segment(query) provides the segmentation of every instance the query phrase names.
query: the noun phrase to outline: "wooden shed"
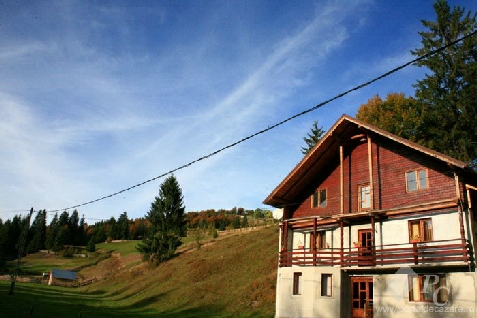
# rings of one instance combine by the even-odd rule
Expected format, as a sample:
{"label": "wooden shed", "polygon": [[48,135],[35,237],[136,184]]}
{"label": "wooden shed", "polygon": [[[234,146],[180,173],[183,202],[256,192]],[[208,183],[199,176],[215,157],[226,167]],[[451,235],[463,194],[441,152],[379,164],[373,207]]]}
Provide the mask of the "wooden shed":
{"label": "wooden shed", "polygon": [[61,286],[65,286],[72,287],[77,277],[75,272],[66,270],[55,269],[51,269],[48,284],[49,285]]}

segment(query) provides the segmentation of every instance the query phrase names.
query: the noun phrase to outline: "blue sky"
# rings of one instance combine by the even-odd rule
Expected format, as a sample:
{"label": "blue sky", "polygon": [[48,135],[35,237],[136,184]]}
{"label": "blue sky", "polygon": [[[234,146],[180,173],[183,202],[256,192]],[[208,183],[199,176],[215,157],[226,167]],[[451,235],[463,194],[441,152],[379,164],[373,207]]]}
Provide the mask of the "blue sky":
{"label": "blue sky", "polygon": [[[0,218],[5,219],[31,209],[61,210],[108,195],[155,177],[239,140],[371,79],[412,59],[411,50],[420,47],[421,19],[436,20],[431,1],[373,1],[369,0],[305,1],[63,1],[32,2],[2,1],[0,13],[0,206]],[[393,91],[413,95],[413,84],[425,74],[423,69],[409,67],[378,82],[218,154],[175,173],[183,191],[187,211],[240,207],[248,209],[266,208],[261,202],[301,159],[302,138],[308,133],[315,119],[326,130],[344,113],[354,116],[360,105],[376,94],[384,97]],[[132,218],[144,216],[158,192],[162,178],[108,199],[77,208],[89,223],[126,212]],[[474,12],[477,8],[476,1],[449,1]]]}

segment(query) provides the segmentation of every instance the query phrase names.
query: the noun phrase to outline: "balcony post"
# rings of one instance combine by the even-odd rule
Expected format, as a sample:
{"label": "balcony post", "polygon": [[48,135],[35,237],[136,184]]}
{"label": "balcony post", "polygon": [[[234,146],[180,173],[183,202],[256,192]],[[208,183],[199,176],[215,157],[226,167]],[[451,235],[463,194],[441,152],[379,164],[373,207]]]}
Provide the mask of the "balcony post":
{"label": "balcony post", "polygon": [[413,244],[413,252],[414,264],[417,265],[418,263],[418,254],[417,243],[415,242],[411,243]]}
{"label": "balcony post", "polygon": [[340,220],[340,267],[343,267],[344,248],[343,229],[343,220]]}
{"label": "balcony post", "polygon": [[315,217],[313,221],[313,242],[311,242],[312,251],[313,259],[313,266],[316,266],[317,260],[316,246],[317,232],[317,218]]}
{"label": "balcony post", "polygon": [[372,253],[372,265],[374,266],[376,265],[376,261],[375,244],[375,218],[373,215],[371,218],[371,226],[372,230],[371,241],[372,247],[371,245]]}

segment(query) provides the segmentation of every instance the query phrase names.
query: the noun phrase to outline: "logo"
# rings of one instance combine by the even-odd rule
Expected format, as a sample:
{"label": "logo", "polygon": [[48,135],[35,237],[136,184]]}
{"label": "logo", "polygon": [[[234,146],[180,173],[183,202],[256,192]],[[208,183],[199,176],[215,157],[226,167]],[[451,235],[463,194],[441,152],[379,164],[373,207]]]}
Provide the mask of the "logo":
{"label": "logo", "polygon": [[410,295],[418,295],[421,297],[426,296],[428,301],[432,299],[432,301],[435,305],[440,307],[446,305],[448,301],[448,297],[443,298],[438,296],[442,294],[450,295],[450,288],[446,285],[444,281],[440,282],[441,278],[439,275],[431,274],[423,274],[419,275],[413,271],[410,267],[401,267],[397,272],[391,275],[391,277],[386,280],[386,288],[390,296],[397,301],[401,301],[404,299],[409,299]]}

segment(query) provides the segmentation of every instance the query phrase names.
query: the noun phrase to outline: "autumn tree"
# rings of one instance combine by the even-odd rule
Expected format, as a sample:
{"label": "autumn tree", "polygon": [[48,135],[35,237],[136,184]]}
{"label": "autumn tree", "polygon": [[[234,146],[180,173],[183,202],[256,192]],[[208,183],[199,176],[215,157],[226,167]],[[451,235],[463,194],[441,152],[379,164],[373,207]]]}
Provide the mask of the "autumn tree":
{"label": "autumn tree", "polygon": [[306,137],[303,137],[304,142],[305,140],[306,146],[302,147],[301,151],[303,155],[307,155],[314,146],[318,143],[325,133],[325,132],[322,127],[318,127],[318,121],[314,121],[311,130],[307,135]]}
{"label": "autumn tree", "polygon": [[[420,67],[427,68],[426,76],[415,85],[416,91],[415,96],[423,105],[423,123],[424,129],[418,141],[426,146],[449,155],[458,159],[476,164],[477,154],[477,133],[475,122],[477,115],[477,48],[477,35],[473,35],[430,56],[415,63]],[[468,12],[462,7],[456,6],[451,9],[446,0],[439,0],[434,3],[434,7],[437,17],[437,21],[422,21],[425,31],[420,32],[422,47],[412,51],[413,55],[420,57],[449,44],[476,31],[477,25],[475,13]]]}
{"label": "autumn tree", "polygon": [[146,217],[150,224],[149,231],[137,248],[142,254],[144,260],[153,261],[157,263],[170,259],[174,254],[176,250],[181,244],[181,236],[185,235],[184,210],[182,191],[177,180],[173,174],[160,185],[159,194],[151,204],[151,207]]}
{"label": "autumn tree", "polygon": [[356,118],[366,122],[394,134],[413,141],[417,141],[421,134],[422,125],[422,113],[420,103],[411,97],[406,97],[404,93],[389,93],[384,101],[378,94],[370,98],[366,104],[362,104],[358,110]]}

